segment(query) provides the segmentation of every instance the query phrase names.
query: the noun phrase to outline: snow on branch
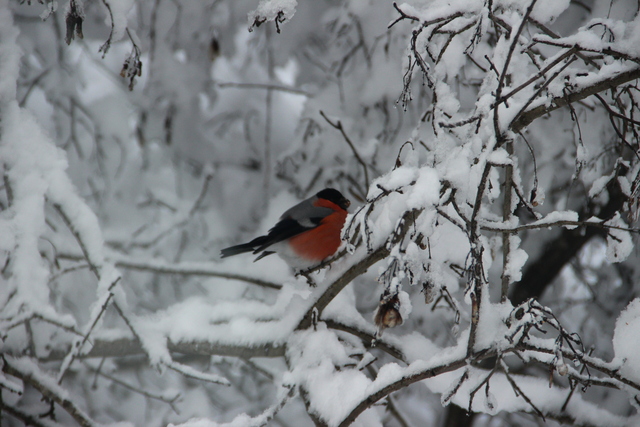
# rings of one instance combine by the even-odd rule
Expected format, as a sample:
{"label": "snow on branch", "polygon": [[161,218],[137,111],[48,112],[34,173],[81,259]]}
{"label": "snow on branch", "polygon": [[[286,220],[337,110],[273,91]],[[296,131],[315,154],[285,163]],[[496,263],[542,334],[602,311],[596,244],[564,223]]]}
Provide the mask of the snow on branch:
{"label": "snow on branch", "polygon": [[340,272],[334,280],[325,280],[325,284],[319,285],[318,290],[314,292],[317,296],[312,297],[307,303],[310,307],[296,328],[301,329],[305,329],[311,326],[312,319],[315,313],[321,314],[324,309],[354,278],[359,276],[372,265],[388,256],[390,252],[389,247],[401,241],[415,220],[416,217],[420,215],[420,211],[407,211],[398,222],[398,227],[386,243],[369,253],[356,262],[351,264],[346,270]]}
{"label": "snow on branch", "polygon": [[[284,356],[284,345],[264,343],[258,345],[250,344],[230,344],[216,341],[211,339],[194,339],[189,341],[167,342],[167,348],[171,353],[208,356],[223,356],[236,357],[242,359],[250,359],[256,357],[262,357],[271,358]],[[103,338],[99,333],[93,335],[91,348],[79,354],[77,359],[102,358],[133,356],[146,354],[140,343],[134,339],[126,337],[118,338]],[[45,362],[62,360],[68,353],[52,350],[47,356],[39,359]]]}
{"label": "snow on branch", "polygon": [[99,299],[94,303],[94,307],[90,321],[88,322],[86,331],[79,337],[73,343],[70,350],[63,360],[58,377],[58,381],[61,382],[64,376],[75,360],[84,351],[84,345],[88,342],[90,337],[106,310],[115,294],[114,294],[113,290],[120,280],[120,275],[111,282],[109,286]]}
{"label": "snow on branch", "polygon": [[579,85],[572,89],[565,95],[555,97],[549,101],[546,101],[540,105],[533,105],[521,112],[515,117],[510,126],[511,130],[517,133],[525,128],[535,120],[559,108],[564,107],[598,93],[624,85],[640,78],[640,67],[629,67],[631,69],[615,71],[608,75],[594,77],[590,79],[588,84],[583,85]]}
{"label": "snow on branch", "polygon": [[[561,375],[580,382],[587,386],[600,386],[621,388],[628,386],[640,391],[640,385],[621,376],[615,367],[587,355],[576,345],[575,338],[564,330],[548,310],[533,301],[513,310],[513,320],[502,339],[509,338],[510,330],[520,331],[525,324],[530,328],[538,328],[541,322],[553,325],[559,332],[558,339],[540,339],[529,336],[528,332],[521,335],[518,341],[511,339],[511,343],[499,349],[491,348],[476,352],[468,359],[462,347],[432,357],[428,360],[418,360],[403,368],[388,369],[392,376],[381,370],[378,376],[367,388],[366,394],[337,425],[348,426],[366,409],[389,394],[415,382],[431,378],[466,367],[458,382],[453,382],[451,390],[442,395],[447,404],[457,394],[455,401],[460,404],[467,399],[469,410],[493,413],[517,405],[521,411],[527,411],[526,406],[542,417],[570,420],[596,426],[624,423],[623,419],[611,414],[590,415],[591,404],[576,396],[570,401],[562,398],[567,395],[567,390],[557,387],[549,388],[549,384],[542,379],[529,376],[511,374],[503,359],[510,353],[518,354],[522,358],[533,357],[549,365]],[[617,384],[606,378],[602,379],[589,375],[585,376],[573,368],[561,368],[564,362],[557,360],[558,356],[572,362],[578,366],[585,365],[619,381]],[[515,393],[514,399],[495,399],[489,391],[489,385],[499,390],[512,386]],[[498,356],[498,361],[492,371],[472,367],[476,362]],[[486,387],[485,398],[485,408],[474,403],[474,398],[481,387]],[[541,356],[556,354],[555,361]],[[558,342],[565,340],[568,345],[558,347]]]}
{"label": "snow on branch", "polygon": [[76,405],[66,390],[58,385],[55,379],[42,372],[36,363],[28,358],[19,358],[3,357],[2,362],[2,369],[4,373],[18,378],[38,390],[44,397],[53,401],[59,405],[82,427],[93,427],[98,425],[81,409]]}
{"label": "snow on branch", "polygon": [[[0,386],[10,398],[0,401],[3,414],[32,425],[55,425],[53,407],[61,406],[81,425],[96,425],[83,410],[101,420],[139,419],[158,410],[156,420],[183,425],[257,426],[277,422],[298,426],[303,410],[316,425],[326,426],[401,424],[424,414],[401,402],[409,385],[440,395],[440,405],[418,405],[432,419],[444,419],[457,408],[498,418],[516,414],[588,426],[632,425],[640,389],[634,334],[640,311],[635,301],[616,319],[638,287],[635,246],[640,188],[640,75],[637,22],[612,3],[610,18],[569,0],[437,0],[380,6],[364,2],[305,4],[300,23],[276,38],[237,39],[236,30],[274,21],[277,32],[296,13],[296,0],[261,0],[248,16],[237,18],[227,2],[136,2],[136,31],[127,27],[132,0],[101,0],[98,10],[70,0],[65,17],[66,28],[49,41],[21,16],[14,26],[7,0],[0,0],[0,219],[0,329],[4,358]],[[337,188],[352,199],[354,208],[342,232],[343,244],[337,253],[305,271],[292,273],[272,257],[254,264],[245,257],[220,262],[215,258],[222,243],[264,231],[284,209],[324,186]],[[23,388],[43,394],[52,407],[43,420],[26,409]],[[99,60],[112,48],[127,58],[120,71]],[[133,91],[113,90],[100,76],[121,74]],[[589,388],[616,391],[597,405],[581,392]],[[105,18],[106,42],[85,25]],[[151,78],[141,78],[144,58],[149,58]],[[119,404],[128,393],[146,404]],[[43,372],[44,363],[58,370],[56,379]],[[25,60],[18,61],[17,25]],[[99,376],[110,385],[93,392]],[[611,408],[623,408],[625,416],[613,415]],[[97,55],[83,46],[100,46]],[[75,36],[87,42],[69,44]]]}
{"label": "snow on branch", "polygon": [[166,364],[168,368],[177,372],[185,376],[185,377],[193,379],[221,385],[230,386],[230,382],[226,379],[218,375],[212,374],[207,373],[199,371],[189,366],[173,361]]}

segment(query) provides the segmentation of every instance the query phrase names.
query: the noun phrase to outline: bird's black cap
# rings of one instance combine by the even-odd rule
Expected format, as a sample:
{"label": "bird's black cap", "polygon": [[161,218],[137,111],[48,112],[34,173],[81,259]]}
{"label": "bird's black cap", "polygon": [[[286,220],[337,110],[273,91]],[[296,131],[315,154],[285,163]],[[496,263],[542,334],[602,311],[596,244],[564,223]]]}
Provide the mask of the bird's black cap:
{"label": "bird's black cap", "polygon": [[338,190],[331,188],[327,188],[318,192],[316,195],[318,198],[322,198],[334,203],[343,209],[347,210],[351,202],[341,194]]}

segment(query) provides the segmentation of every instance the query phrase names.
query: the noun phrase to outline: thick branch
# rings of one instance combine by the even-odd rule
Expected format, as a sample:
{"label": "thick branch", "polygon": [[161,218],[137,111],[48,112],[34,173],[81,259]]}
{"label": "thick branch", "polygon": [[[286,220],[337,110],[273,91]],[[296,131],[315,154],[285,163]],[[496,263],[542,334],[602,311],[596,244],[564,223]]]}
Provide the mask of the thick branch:
{"label": "thick branch", "polygon": [[[209,356],[213,355],[239,357],[246,359],[257,357],[280,357],[284,355],[284,347],[277,344],[265,344],[258,346],[227,345],[209,341],[194,341],[174,343],[169,341],[167,345],[168,350],[174,353],[178,353],[192,355],[204,355]],[[103,340],[99,338],[92,340],[93,345],[90,351],[77,355],[77,359],[93,358],[116,357],[146,355],[142,347],[139,342],[132,338],[122,338],[114,340]],[[44,362],[62,360],[65,356],[67,351],[52,351],[46,358],[40,359]]]}
{"label": "thick branch", "polygon": [[640,78],[640,67],[627,71],[619,74],[613,77],[609,76],[586,87],[582,88],[575,92],[570,92],[565,95],[554,98],[551,102],[528,109],[518,116],[510,125],[510,130],[516,133],[521,131],[535,120],[557,109],[586,98],[597,93],[614,88],[634,80]]}
{"label": "thick branch", "polygon": [[[481,361],[494,357],[498,354],[494,348],[486,351],[479,351],[468,357],[453,357],[449,360],[431,367],[427,366],[408,375],[404,376],[372,393],[360,402],[339,425],[339,427],[347,427],[356,420],[359,415],[378,401],[396,391],[404,388],[416,382],[459,369],[469,364],[474,365]],[[545,417],[565,421],[572,424],[584,426],[603,425],[584,419],[577,423],[575,415],[550,407],[532,412]],[[617,371],[609,368],[597,359],[586,356],[581,356],[580,361],[631,387],[639,389],[640,385],[633,382],[619,375]],[[517,350],[525,350],[553,354],[554,350],[527,344],[521,344],[511,349],[503,349],[502,354]],[[565,358],[573,358],[575,354],[562,349]],[[520,389],[520,396],[532,406],[533,402],[522,394]]]}
{"label": "thick branch", "polygon": [[415,374],[404,377],[382,388],[378,391],[371,394],[359,403],[339,425],[339,427],[346,427],[353,423],[359,415],[378,401],[393,392],[419,381],[437,376],[447,372],[451,372],[464,366],[468,363],[465,356],[448,362],[436,365],[428,369],[421,370]]}

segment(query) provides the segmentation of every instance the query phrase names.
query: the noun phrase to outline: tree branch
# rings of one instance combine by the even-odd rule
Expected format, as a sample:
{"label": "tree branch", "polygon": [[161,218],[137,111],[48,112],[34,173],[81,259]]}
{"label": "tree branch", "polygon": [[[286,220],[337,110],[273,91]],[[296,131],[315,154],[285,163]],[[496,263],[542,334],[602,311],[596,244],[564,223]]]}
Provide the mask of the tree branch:
{"label": "tree branch", "polygon": [[[189,276],[198,276],[215,277],[224,279],[241,281],[272,289],[280,290],[282,285],[254,277],[233,273],[219,271],[217,264],[206,262],[186,262],[172,263],[167,261],[154,259],[148,260],[137,260],[130,257],[126,258],[122,257],[107,258],[111,262],[118,268],[142,271],[146,271],[159,274],[171,274]],[[57,258],[72,260],[81,260],[83,258],[73,254],[65,253],[59,253]]]}
{"label": "tree branch", "polygon": [[559,108],[566,106],[571,103],[577,102],[597,93],[617,87],[634,80],[640,78],[640,66],[618,74],[614,76],[608,76],[593,83],[574,92],[569,92],[565,95],[553,98],[550,102],[528,109],[524,111],[516,117],[509,127],[513,132],[517,133],[521,131],[529,125],[535,120]]}
{"label": "tree branch", "polygon": [[[206,340],[198,341],[193,341],[173,343],[169,341],[166,348],[173,353],[210,356],[215,355],[237,357],[247,359],[255,357],[283,357],[285,349],[283,345],[276,343],[265,344],[258,346],[247,346],[223,344]],[[146,355],[140,343],[132,338],[122,338],[111,340],[96,338],[92,340],[93,346],[89,351],[78,355],[77,359],[133,356]],[[43,362],[60,361],[65,357],[67,351],[50,351],[49,356],[38,359]]]}
{"label": "tree branch", "polygon": [[324,309],[338,294],[346,286],[354,279],[363,273],[372,265],[388,256],[390,252],[390,247],[402,240],[409,228],[423,210],[413,210],[405,212],[399,223],[400,229],[398,233],[392,236],[390,240],[354,264],[331,284],[326,289],[309,309],[298,325],[296,329],[308,329],[312,324],[313,313],[316,312],[319,316]]}
{"label": "tree branch", "polygon": [[[46,378],[41,374],[33,369],[40,369],[35,366],[19,367],[13,362],[3,357],[2,364],[3,362],[2,370],[7,374],[16,377],[35,388],[45,397],[52,400],[59,405],[82,427],[93,427],[97,425],[90,417],[71,400],[68,396],[67,391],[56,385],[53,378]],[[29,360],[29,364],[34,363]]]}

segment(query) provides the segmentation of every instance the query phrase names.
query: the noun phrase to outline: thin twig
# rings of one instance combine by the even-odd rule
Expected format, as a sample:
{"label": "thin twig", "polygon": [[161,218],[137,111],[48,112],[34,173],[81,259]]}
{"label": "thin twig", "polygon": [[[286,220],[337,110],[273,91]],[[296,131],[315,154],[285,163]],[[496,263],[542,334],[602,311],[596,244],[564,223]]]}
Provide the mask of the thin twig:
{"label": "thin twig", "polygon": [[495,108],[501,103],[503,103],[523,89],[542,77],[554,67],[558,64],[578,51],[575,47],[566,51],[545,67],[526,81],[506,94],[497,99],[496,100],[492,107]]}
{"label": "thin twig", "polygon": [[[546,80],[537,90],[534,95],[529,98],[514,117],[509,127],[511,129],[516,133],[520,132],[521,129],[513,125],[518,122],[521,115],[525,114],[530,104],[548,87],[550,83],[558,77],[564,70],[576,60],[575,56],[569,59],[563,66]],[[568,101],[570,95],[565,95],[558,98],[566,98],[564,105],[569,105],[572,103]]]}
{"label": "thin twig", "polygon": [[583,45],[579,43],[569,43],[558,40],[536,37],[533,42],[558,47],[568,48],[577,47],[580,51],[598,53],[619,59],[634,62],[640,65],[640,58],[626,53],[617,51],[610,47],[606,47],[599,49]]}
{"label": "thin twig", "polygon": [[[118,268],[152,272],[158,274],[171,274],[189,276],[195,276],[216,277],[224,279],[241,281],[272,289],[280,290],[282,285],[258,278],[240,274],[223,272],[219,271],[217,264],[202,262],[180,262],[176,263],[166,262],[162,260],[139,260],[128,258],[106,258]],[[63,259],[77,260],[82,258],[73,254],[61,253],[57,257]]]}
{"label": "thin twig", "polygon": [[219,83],[216,83],[216,86],[220,88],[228,88],[251,89],[272,90],[286,92],[294,94],[301,95],[308,97],[312,97],[312,94],[306,91],[292,87],[285,86],[273,84],[249,83],[223,82]]}
{"label": "thin twig", "polygon": [[353,143],[346,133],[342,124],[340,120],[336,122],[332,122],[325,114],[321,109],[319,113],[331,126],[340,131],[344,139],[347,143],[351,149],[356,159],[361,165],[364,171],[365,187],[364,185],[365,193],[369,186],[369,182],[368,169],[367,165],[361,157],[355,147]]}
{"label": "thin twig", "polygon": [[189,216],[193,216],[193,214],[201,208],[201,205],[207,193],[208,188],[209,184],[213,177],[209,172],[205,177],[200,193],[189,212]]}
{"label": "thin twig", "polygon": [[111,6],[107,0],[101,0],[106,8],[109,14],[111,26],[110,27],[110,32],[108,37],[106,41],[100,47],[98,51],[103,53],[103,59],[107,53],[111,46],[115,23],[114,22],[113,12],[112,11]]}
{"label": "thin twig", "polygon": [[91,325],[81,341],[76,343],[71,349],[65,358],[62,369],[58,376],[58,385],[62,382],[64,376],[71,365],[80,353],[85,345],[94,329],[109,305],[110,302],[114,295],[112,291],[121,278],[119,277],[113,281],[107,290],[108,294],[107,297],[103,303],[101,309],[93,320]]}
{"label": "thin twig", "polygon": [[231,385],[228,380],[218,375],[200,372],[195,369],[177,362],[173,361],[172,362],[163,364],[170,369],[181,374],[185,377],[201,381],[228,386]]}
{"label": "thin twig", "polygon": [[[532,0],[530,4],[526,10],[519,27],[518,28],[515,35],[511,34],[513,38],[508,51],[502,71],[499,76],[498,84],[495,93],[496,100],[501,100],[502,96],[502,91],[510,63],[511,60],[520,36],[526,24],[528,17],[531,13],[537,1],[538,0]],[[499,110],[498,105],[494,110],[494,130],[498,146],[502,145],[502,132],[499,125],[499,117],[498,112]]]}
{"label": "thin twig", "polygon": [[109,380],[118,385],[148,398],[168,404],[175,413],[179,414],[178,410],[175,406],[175,404],[182,396],[180,392],[176,393],[173,398],[169,399],[161,394],[157,394],[141,389],[130,384],[102,371],[102,370],[96,368],[85,362],[82,364],[96,374]]}
{"label": "thin twig", "polygon": [[509,373],[508,367],[504,361],[500,359],[500,363],[503,369],[506,378],[509,382],[517,395],[521,396],[542,419],[544,421],[546,421],[545,416],[541,411],[531,400],[520,388],[517,384],[513,379]]}

